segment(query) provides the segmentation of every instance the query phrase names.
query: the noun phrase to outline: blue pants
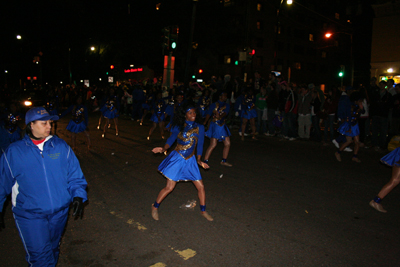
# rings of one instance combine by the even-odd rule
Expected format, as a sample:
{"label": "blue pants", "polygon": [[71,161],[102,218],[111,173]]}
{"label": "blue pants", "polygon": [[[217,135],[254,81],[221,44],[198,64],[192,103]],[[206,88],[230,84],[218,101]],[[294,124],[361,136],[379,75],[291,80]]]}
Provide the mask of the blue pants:
{"label": "blue pants", "polygon": [[25,249],[26,251],[26,260],[30,266],[56,266],[59,254],[59,245],[62,234],[63,233],[68,216],[68,208],[65,209],[50,215],[30,213],[18,211],[18,214],[14,213],[14,219]]}

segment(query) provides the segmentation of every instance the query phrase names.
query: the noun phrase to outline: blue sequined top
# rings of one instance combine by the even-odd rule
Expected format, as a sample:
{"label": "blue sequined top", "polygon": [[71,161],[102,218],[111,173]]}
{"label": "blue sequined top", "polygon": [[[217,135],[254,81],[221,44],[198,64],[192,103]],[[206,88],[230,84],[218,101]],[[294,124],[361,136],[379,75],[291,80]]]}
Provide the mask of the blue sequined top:
{"label": "blue sequined top", "polygon": [[182,157],[186,160],[192,157],[196,151],[197,146],[197,155],[202,155],[204,140],[204,126],[195,122],[187,121],[186,120],[184,130],[181,132],[177,126],[172,129],[172,135],[168,139],[166,143],[170,146],[177,140],[177,145],[175,149]]}
{"label": "blue sequined top", "polygon": [[226,116],[222,118],[219,121],[215,116],[215,114],[218,113],[221,115],[224,113],[228,114],[230,109],[230,105],[225,102],[218,101],[212,104],[211,105],[209,110],[214,114],[213,120],[211,120],[221,126],[222,125],[224,124]]}

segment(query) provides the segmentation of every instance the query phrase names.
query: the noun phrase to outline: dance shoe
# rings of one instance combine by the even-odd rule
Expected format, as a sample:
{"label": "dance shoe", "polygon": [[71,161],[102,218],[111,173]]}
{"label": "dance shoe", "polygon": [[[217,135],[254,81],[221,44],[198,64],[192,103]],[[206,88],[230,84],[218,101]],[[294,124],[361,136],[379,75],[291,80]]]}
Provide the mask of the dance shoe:
{"label": "dance shoe", "polygon": [[233,165],[227,162],[220,161],[222,162],[220,164],[224,166],[230,167],[234,166]]}
{"label": "dance shoe", "polygon": [[207,219],[209,221],[213,221],[213,218],[205,211],[200,213],[202,214],[201,215]]}
{"label": "dance shoe", "polygon": [[384,209],[381,204],[376,202],[373,200],[371,200],[369,204],[369,205],[375,209],[380,212],[385,213],[388,211]]}
{"label": "dance shoe", "polygon": [[152,213],[151,213],[154,220],[159,220],[158,209],[159,208],[154,208],[154,204],[152,204]]}

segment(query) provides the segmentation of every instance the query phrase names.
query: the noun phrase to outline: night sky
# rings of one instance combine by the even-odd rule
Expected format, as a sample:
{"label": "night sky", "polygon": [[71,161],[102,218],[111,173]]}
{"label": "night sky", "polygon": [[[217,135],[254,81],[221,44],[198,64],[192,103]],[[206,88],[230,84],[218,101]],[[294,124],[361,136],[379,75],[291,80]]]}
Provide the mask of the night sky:
{"label": "night sky", "polygon": [[[87,72],[100,71],[105,73],[110,64],[126,64],[147,65],[157,71],[162,65],[161,31],[163,27],[171,25],[179,25],[180,30],[178,47],[176,51],[182,58],[187,55],[182,47],[187,48],[188,44],[193,2],[188,0],[178,0],[156,1],[152,0],[82,1],[73,0],[47,1],[3,1],[0,5],[1,34],[2,38],[0,58],[0,68],[9,70],[10,79],[14,76],[25,76],[32,72],[39,72],[32,61],[42,51],[41,61],[44,80],[68,80],[68,69],[70,63],[75,77]],[[206,43],[212,49],[218,49],[218,39],[230,37],[225,35],[224,31],[216,27],[223,18],[221,10],[222,6],[219,0],[200,0],[197,8],[194,41]],[[103,54],[90,53],[89,48],[92,44],[102,47]],[[156,10],[157,2],[161,2],[160,10]],[[15,39],[17,34],[22,35],[22,40]]]}

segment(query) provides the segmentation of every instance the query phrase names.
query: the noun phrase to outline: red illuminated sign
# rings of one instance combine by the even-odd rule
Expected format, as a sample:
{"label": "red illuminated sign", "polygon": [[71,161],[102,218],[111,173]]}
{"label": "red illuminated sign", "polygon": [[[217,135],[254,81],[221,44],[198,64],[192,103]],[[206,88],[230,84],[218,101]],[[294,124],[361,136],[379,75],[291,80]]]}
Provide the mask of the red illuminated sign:
{"label": "red illuminated sign", "polygon": [[142,72],[143,70],[143,68],[134,68],[130,69],[125,69],[124,71],[125,73],[138,72]]}

